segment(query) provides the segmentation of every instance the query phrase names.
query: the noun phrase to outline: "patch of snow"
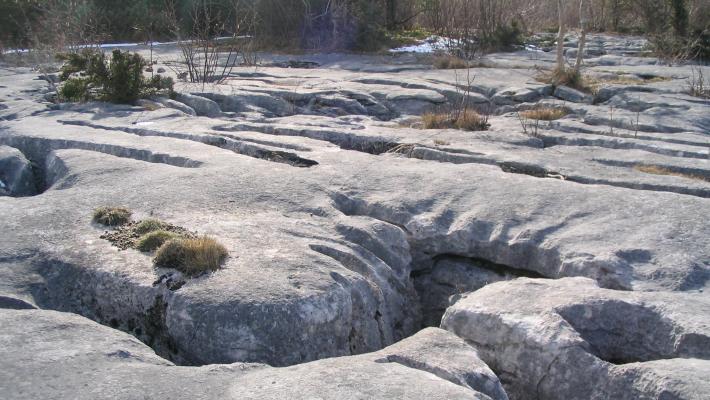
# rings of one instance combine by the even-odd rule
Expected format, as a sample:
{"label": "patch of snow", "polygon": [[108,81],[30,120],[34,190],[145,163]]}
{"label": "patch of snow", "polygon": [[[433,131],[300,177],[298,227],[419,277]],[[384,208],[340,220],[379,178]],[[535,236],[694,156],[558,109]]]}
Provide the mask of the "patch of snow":
{"label": "patch of snow", "polygon": [[[98,47],[104,49],[125,48],[143,46],[148,46],[152,45],[154,47],[168,45],[174,45],[179,43],[178,41],[160,42],[155,41],[153,42],[125,43],[112,43],[81,45],[77,48],[85,48]],[[10,54],[29,53],[31,49],[9,49],[2,51],[2,54]],[[220,41],[233,39],[233,37],[218,37],[213,40]],[[237,39],[251,38],[253,36],[246,35],[241,36],[236,36]],[[185,42],[190,42],[186,40]]]}
{"label": "patch of snow", "polygon": [[392,49],[388,50],[393,53],[417,53],[426,54],[441,51],[445,51],[451,47],[456,45],[457,41],[454,39],[434,35],[418,42],[417,44]]}
{"label": "patch of snow", "polygon": [[525,50],[533,52],[546,52],[537,46],[532,44],[526,44],[524,47]]}
{"label": "patch of snow", "polygon": [[16,54],[29,53],[29,49],[9,49],[8,50],[4,50],[3,49],[2,54]]}

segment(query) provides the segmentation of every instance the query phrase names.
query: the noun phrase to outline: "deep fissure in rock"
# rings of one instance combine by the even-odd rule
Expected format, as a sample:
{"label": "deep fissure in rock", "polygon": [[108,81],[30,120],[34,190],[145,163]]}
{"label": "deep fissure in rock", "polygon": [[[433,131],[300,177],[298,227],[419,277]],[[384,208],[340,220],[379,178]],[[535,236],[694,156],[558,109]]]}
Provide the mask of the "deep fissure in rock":
{"label": "deep fissure in rock", "polygon": [[537,273],[494,263],[484,259],[472,257],[466,257],[453,254],[440,254],[425,262],[417,268],[413,268],[411,275],[418,295],[422,311],[422,319],[423,327],[438,327],[446,309],[466,293],[478,290],[491,283],[514,279],[520,277],[543,278],[543,276]]}

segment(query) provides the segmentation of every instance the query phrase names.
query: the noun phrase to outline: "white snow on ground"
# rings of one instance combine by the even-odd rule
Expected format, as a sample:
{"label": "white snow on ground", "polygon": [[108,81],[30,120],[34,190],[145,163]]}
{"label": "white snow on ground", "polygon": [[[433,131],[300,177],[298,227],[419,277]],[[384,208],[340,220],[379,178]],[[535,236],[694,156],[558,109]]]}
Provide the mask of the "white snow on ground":
{"label": "white snow on ground", "polygon": [[524,44],[524,49],[528,51],[537,52],[545,52],[541,48],[535,45],[531,44],[526,44],[525,46]]}
{"label": "white snow on ground", "polygon": [[[180,43],[177,41],[163,42],[159,42],[154,42],[124,43],[108,43],[96,45],[83,45],[76,47],[81,48],[98,47],[104,49],[125,48],[143,46],[148,46],[152,45],[154,47],[168,45],[174,45]],[[2,54],[12,54],[27,53],[31,50],[27,49],[10,49],[2,51]],[[214,39],[218,41],[223,40],[233,39],[233,37],[219,37]],[[238,36],[237,39],[248,38],[251,36]]]}
{"label": "white snow on ground", "polygon": [[393,53],[432,53],[438,51],[444,51],[451,47],[456,41],[452,39],[434,35],[420,41],[414,45],[406,46],[388,50]]}

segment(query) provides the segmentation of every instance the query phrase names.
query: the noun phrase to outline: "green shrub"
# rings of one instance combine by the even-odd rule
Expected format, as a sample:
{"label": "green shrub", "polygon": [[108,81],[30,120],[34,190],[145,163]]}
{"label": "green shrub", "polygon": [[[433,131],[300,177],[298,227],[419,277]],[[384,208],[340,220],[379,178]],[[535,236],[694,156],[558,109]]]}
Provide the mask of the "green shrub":
{"label": "green shrub", "polygon": [[509,25],[503,25],[497,26],[490,34],[481,36],[481,47],[487,51],[506,51],[511,50],[515,46],[523,43],[523,32],[516,21],[514,21]]}
{"label": "green shrub", "polygon": [[125,208],[121,207],[101,207],[94,210],[93,217],[93,221],[100,224],[107,226],[116,226],[125,224],[129,222],[131,218],[131,211]]}
{"label": "green shrub", "polygon": [[63,64],[60,70],[60,79],[64,81],[70,78],[72,74],[77,74],[94,69],[96,65],[103,64],[103,54],[93,49],[84,49],[77,53],[63,53],[57,54],[56,58],[64,63]]}
{"label": "green shrub", "polygon": [[90,90],[89,81],[84,78],[70,78],[64,82],[64,83],[59,89],[59,97],[62,101],[75,102],[84,102],[90,100]]}
{"label": "green shrub", "polygon": [[[88,100],[93,98],[114,103],[131,103],[143,97],[158,94],[172,95],[173,83],[172,78],[156,75],[148,81],[143,75],[143,70],[148,63],[137,53],[123,52],[119,50],[113,50],[110,60],[106,59],[105,55],[95,50],[86,49],[79,53],[58,55],[58,59],[64,61],[60,76],[65,82],[60,91],[71,95],[62,97],[71,101],[78,98]],[[76,74],[84,75],[82,78],[72,77]],[[82,86],[76,80],[83,79]]]}
{"label": "green shrub", "polygon": [[146,252],[150,252],[160,248],[163,244],[169,240],[179,238],[179,235],[168,231],[162,230],[158,230],[147,233],[143,235],[138,239],[136,243],[136,247],[139,251]]}
{"label": "green shrub", "polygon": [[143,235],[150,232],[161,230],[165,230],[168,226],[168,224],[162,221],[155,219],[147,219],[141,221],[134,226],[134,232],[140,235]]}
{"label": "green shrub", "polygon": [[154,263],[157,267],[172,268],[176,269],[188,276],[194,276],[207,271],[213,271],[218,269],[228,255],[226,248],[215,240],[206,236],[196,238],[172,239],[164,243],[158,250],[154,259]]}

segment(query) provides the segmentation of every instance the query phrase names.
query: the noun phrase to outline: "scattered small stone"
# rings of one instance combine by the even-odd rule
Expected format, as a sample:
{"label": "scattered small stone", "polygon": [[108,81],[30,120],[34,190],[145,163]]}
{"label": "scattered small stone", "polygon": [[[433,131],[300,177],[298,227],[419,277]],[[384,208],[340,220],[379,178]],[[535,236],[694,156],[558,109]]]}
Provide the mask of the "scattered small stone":
{"label": "scattered small stone", "polygon": [[[138,240],[144,233],[139,233],[136,228],[144,221],[136,221],[134,222],[130,222],[112,231],[106,231],[99,237],[102,239],[107,240],[121,250],[126,250],[130,248],[135,248]],[[183,237],[190,238],[196,237],[196,234],[178,226],[166,223],[160,229]]]}

